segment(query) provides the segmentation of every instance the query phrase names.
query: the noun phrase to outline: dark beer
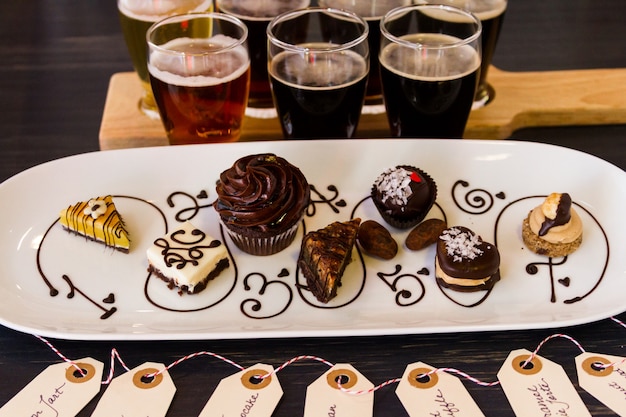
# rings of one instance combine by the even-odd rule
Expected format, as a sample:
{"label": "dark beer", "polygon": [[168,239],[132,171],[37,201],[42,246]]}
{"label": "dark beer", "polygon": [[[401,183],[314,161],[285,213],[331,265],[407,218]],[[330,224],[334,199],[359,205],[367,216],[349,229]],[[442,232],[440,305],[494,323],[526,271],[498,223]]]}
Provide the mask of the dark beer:
{"label": "dark beer", "polygon": [[[250,66],[247,52],[244,46],[238,47],[204,59],[200,56],[174,57],[165,53],[152,52],[149,65],[150,78],[155,98],[159,108],[162,120],[171,144],[180,144],[236,141],[240,135],[241,125],[246,107],[249,84]],[[192,54],[198,54],[218,48],[223,48],[225,44],[231,43],[223,34],[209,39],[178,38],[167,43],[164,48]]]}
{"label": "dark beer", "polygon": [[[391,43],[384,47],[380,57],[381,73],[388,119],[393,136],[402,137],[461,138],[471,109],[479,74],[480,58],[477,51],[469,45],[452,49],[443,53],[427,53],[423,50],[418,50]],[[406,35],[403,39],[411,42],[425,44],[449,44],[454,42],[450,36],[437,34]]]}
{"label": "dark beer", "polygon": [[245,23],[248,28],[248,47],[250,55],[251,77],[249,99],[249,106],[259,108],[267,108],[273,105],[267,67],[267,42],[266,29],[272,18],[286,11],[308,7],[310,0],[281,0],[272,2],[255,0],[242,1],[224,0],[217,0],[218,11],[235,16]]}
{"label": "dark beer", "polygon": [[270,73],[273,92],[276,98],[278,115],[284,136],[288,138],[348,138],[353,136],[357,127],[364,98],[367,79],[368,65],[364,57],[351,51],[338,51],[317,61],[313,53],[309,56],[285,51],[273,58]]}
{"label": "dark beer", "polygon": [[487,79],[488,71],[492,61],[507,6],[507,0],[419,0],[416,4],[425,4],[432,3],[443,4],[452,6],[467,10],[472,13],[480,20],[482,25],[481,46],[482,54],[480,78],[475,96],[474,108],[478,108],[483,106],[492,100],[495,96],[495,92],[492,87],[488,84]]}
{"label": "dark beer", "polygon": [[385,13],[394,8],[410,4],[412,0],[319,0],[320,6],[349,10],[362,17],[367,22],[369,29],[368,40],[370,55],[370,67],[366,92],[366,104],[378,104],[382,102],[382,89],[381,85],[378,58],[380,47],[380,22]]}
{"label": "dark beer", "polygon": [[495,93],[492,88],[488,85],[487,79],[488,69],[491,64],[504,18],[506,8],[507,4],[506,0],[500,0],[502,1],[490,2],[492,8],[484,10],[477,9],[475,13],[482,23],[482,53],[481,72],[478,86],[475,98],[475,101],[484,105],[493,100]]}

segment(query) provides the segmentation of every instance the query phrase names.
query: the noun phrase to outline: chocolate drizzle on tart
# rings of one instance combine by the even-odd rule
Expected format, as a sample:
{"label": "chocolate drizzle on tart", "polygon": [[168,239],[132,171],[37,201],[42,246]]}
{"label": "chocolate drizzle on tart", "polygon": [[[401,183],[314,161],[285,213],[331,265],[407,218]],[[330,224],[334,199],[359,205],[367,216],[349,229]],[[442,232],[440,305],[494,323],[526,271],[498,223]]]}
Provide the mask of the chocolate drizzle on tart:
{"label": "chocolate drizzle on tart", "polygon": [[350,262],[353,249],[361,220],[357,218],[346,222],[334,222],[322,229],[307,233],[303,239],[298,260],[298,266],[306,279],[307,289],[312,292],[316,299],[322,303],[327,303],[337,295],[337,288],[341,285],[341,281],[345,268]]}
{"label": "chocolate drizzle on tart", "polygon": [[129,236],[121,217],[116,208],[112,197],[110,195],[103,197],[99,197],[83,202],[79,202],[64,209],[60,213],[59,220],[64,229],[125,253],[128,253],[130,246],[130,241]]}

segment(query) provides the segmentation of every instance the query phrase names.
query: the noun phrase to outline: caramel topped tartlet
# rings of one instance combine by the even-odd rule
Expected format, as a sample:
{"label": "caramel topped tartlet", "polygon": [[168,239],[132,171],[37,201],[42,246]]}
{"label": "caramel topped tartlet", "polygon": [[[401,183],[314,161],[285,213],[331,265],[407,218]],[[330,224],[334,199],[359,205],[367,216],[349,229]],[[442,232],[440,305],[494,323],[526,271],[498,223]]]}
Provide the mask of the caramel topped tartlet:
{"label": "caramel topped tartlet", "polygon": [[522,222],[522,235],[524,243],[529,249],[538,254],[553,257],[567,256],[577,250],[582,242],[583,229],[582,220],[572,206],[572,199],[568,193],[551,193],[542,204],[534,208]]}

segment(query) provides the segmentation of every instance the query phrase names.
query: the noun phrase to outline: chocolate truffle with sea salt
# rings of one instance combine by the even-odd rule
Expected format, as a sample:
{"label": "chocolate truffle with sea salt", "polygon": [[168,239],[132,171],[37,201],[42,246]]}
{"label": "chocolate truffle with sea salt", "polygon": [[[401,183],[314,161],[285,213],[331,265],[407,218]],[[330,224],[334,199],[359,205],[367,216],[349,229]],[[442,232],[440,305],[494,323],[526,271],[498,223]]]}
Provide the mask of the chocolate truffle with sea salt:
{"label": "chocolate truffle with sea salt", "polygon": [[407,165],[399,165],[380,174],[372,186],[371,193],[372,200],[382,217],[389,225],[402,229],[406,229],[414,226],[424,219],[435,202],[437,195],[437,185],[430,176],[419,168]]}

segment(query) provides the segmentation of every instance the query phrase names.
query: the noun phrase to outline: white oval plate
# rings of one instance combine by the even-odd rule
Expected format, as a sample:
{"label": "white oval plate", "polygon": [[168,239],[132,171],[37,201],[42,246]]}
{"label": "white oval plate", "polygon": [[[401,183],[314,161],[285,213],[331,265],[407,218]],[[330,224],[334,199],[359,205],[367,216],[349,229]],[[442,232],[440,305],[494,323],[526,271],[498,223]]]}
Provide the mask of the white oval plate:
{"label": "white oval plate", "polygon": [[[1,218],[0,223],[0,324],[22,331],[66,339],[204,339],[373,335],[522,329],[564,326],[600,320],[625,310],[626,241],[623,215],[626,204],[626,175],[623,170],[588,154],[549,145],[509,141],[403,140],[385,139],[263,142],[136,149],[85,154],[49,162],[19,174],[0,185]],[[296,265],[302,234],[354,216],[384,223],[368,198],[371,185],[381,172],[400,163],[421,167],[436,180],[439,198],[428,216],[445,218],[449,225],[465,225],[500,248],[502,279],[492,291],[469,294],[440,289],[434,279],[434,245],[416,253],[403,246],[408,232],[388,227],[401,249],[392,261],[377,260],[355,249],[337,298],[321,306],[305,288]],[[242,155],[266,152],[276,153],[300,168],[314,188],[312,203],[293,244],[281,253],[267,257],[256,257],[242,253],[223,235],[213,208],[217,176]],[[181,296],[147,273],[146,249],[155,238],[185,219],[227,243],[232,265],[199,294]],[[551,259],[530,253],[521,241],[521,223],[526,214],[552,192],[569,192],[584,222],[584,240],[580,249],[566,259]],[[111,193],[133,239],[130,254],[123,254],[63,231],[57,221],[59,210],[71,204]]]}

